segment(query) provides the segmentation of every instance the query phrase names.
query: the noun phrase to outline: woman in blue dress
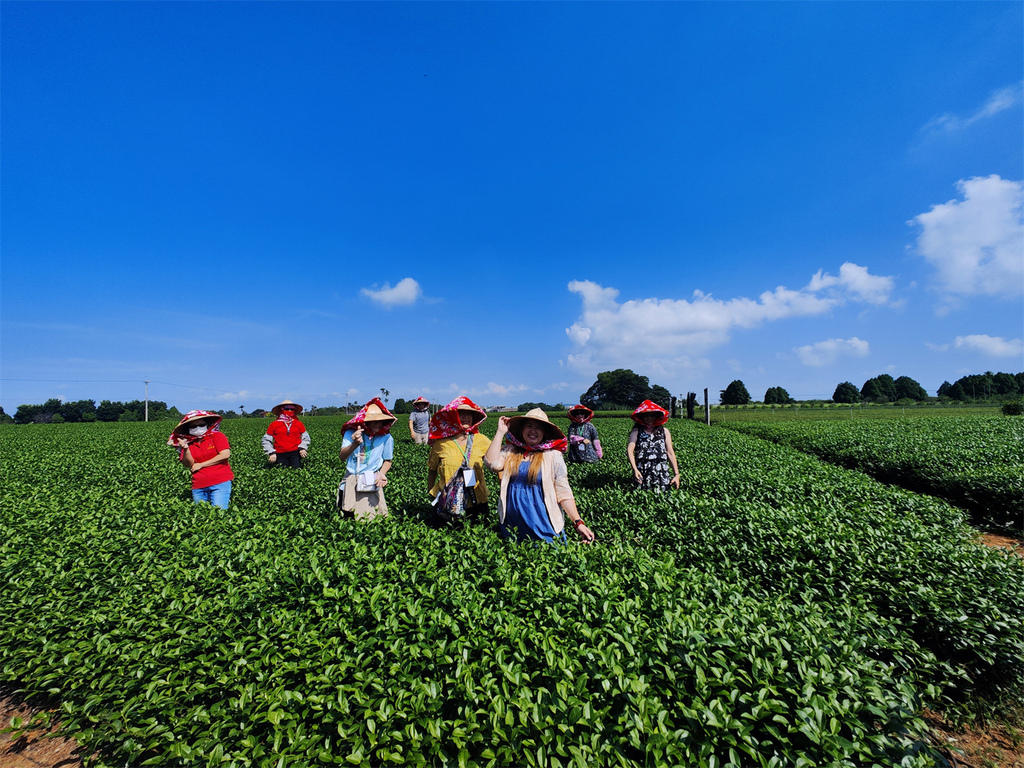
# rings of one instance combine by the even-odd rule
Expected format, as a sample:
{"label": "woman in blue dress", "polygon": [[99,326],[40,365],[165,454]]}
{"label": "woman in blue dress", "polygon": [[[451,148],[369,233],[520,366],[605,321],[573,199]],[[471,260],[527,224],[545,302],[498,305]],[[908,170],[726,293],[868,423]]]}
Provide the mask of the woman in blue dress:
{"label": "woman in blue dress", "polygon": [[568,479],[563,453],[569,444],[561,430],[549,421],[546,413],[538,407],[523,416],[501,418],[494,438],[485,456],[485,462],[493,470],[502,473],[498,510],[501,534],[505,538],[515,538],[520,541],[537,540],[544,541],[565,540],[565,515],[569,519],[581,539],[588,544],[594,540],[594,534],[580,517]]}

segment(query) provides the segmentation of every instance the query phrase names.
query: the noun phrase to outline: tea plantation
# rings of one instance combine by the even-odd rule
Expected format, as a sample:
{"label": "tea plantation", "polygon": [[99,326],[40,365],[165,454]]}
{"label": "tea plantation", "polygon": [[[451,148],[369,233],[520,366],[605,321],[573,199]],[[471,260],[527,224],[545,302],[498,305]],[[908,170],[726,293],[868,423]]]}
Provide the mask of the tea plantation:
{"label": "tea plantation", "polygon": [[230,510],[191,504],[185,474],[164,442],[172,424],[107,424],[0,427],[0,590],[0,679],[60,700],[63,728],[96,754],[97,765],[224,766],[399,765],[428,766],[926,766],[942,764],[924,737],[921,707],[933,706],[953,717],[984,717],[1017,707],[1024,691],[1024,570],[1019,559],[978,545],[962,511],[941,500],[887,485],[768,441],[695,423],[672,423],[684,487],[660,496],[631,489],[625,454],[627,419],[598,421],[606,458],[598,465],[569,468],[581,513],[599,537],[596,545],[533,546],[504,543],[488,525],[436,531],[424,524],[427,446],[415,446],[399,422],[387,520],[363,525],[336,517],[332,500],[341,474],[339,429],[345,418],[310,418],[311,459],[302,471],[268,469],[258,445],[266,421],[225,421],[236,479]]}

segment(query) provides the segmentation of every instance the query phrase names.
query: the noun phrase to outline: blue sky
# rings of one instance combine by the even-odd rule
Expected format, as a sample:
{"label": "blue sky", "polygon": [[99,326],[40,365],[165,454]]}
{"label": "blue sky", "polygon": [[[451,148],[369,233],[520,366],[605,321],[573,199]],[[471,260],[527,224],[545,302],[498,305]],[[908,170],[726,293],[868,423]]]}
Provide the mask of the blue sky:
{"label": "blue sky", "polygon": [[722,389],[739,377],[757,400],[773,385],[799,398],[829,398],[837,384],[887,373],[914,377],[929,391],[970,372],[1024,370],[1024,103],[1024,7],[1018,2],[189,3],[5,2],[0,7],[0,403],[7,412],[51,398],[141,400],[147,378],[150,398],[186,408],[267,408],[284,398],[321,406],[366,400],[385,387],[395,397],[447,400],[464,393],[485,405],[576,401],[601,371],[628,367],[675,393]]}

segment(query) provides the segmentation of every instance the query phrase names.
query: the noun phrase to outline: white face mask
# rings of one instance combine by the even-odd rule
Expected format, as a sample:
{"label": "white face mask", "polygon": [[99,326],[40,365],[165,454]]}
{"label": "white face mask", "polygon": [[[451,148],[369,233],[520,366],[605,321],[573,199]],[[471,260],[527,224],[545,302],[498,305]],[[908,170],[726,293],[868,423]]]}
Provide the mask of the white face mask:
{"label": "white face mask", "polygon": [[193,436],[198,437],[203,435],[208,431],[208,427],[204,425],[189,428],[189,434]]}

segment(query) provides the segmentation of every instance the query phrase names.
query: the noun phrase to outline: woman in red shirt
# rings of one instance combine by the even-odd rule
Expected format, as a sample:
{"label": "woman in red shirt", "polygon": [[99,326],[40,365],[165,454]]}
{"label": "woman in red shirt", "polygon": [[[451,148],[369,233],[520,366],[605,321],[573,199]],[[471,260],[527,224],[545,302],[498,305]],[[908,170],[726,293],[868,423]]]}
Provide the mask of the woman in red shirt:
{"label": "woman in red shirt", "polygon": [[302,405],[286,400],[271,409],[272,414],[277,417],[268,427],[262,439],[262,447],[267,456],[269,463],[292,468],[300,468],[306,456],[311,439],[304,425],[297,417],[303,410]]}
{"label": "woman in red shirt", "polygon": [[219,428],[222,418],[219,414],[202,410],[193,410],[186,414],[172,432],[167,443],[179,449],[179,460],[191,471],[193,500],[197,503],[204,501],[221,508],[227,508],[229,503],[233,473],[228,462],[230,451],[228,440]]}

